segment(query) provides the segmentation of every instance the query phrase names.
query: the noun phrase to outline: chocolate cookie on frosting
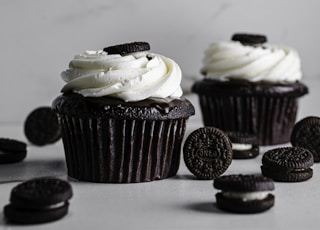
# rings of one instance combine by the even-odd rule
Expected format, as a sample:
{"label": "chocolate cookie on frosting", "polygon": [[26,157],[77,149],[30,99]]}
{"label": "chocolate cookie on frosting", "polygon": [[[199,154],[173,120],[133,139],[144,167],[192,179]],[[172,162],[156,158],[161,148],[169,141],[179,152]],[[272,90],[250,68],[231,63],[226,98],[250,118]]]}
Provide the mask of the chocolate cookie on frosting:
{"label": "chocolate cookie on frosting", "polygon": [[177,172],[180,161],[181,143],[184,135],[187,119],[194,114],[194,107],[188,100],[183,97],[180,85],[182,76],[180,68],[176,62],[165,56],[149,52],[145,44],[128,43],[114,46],[97,51],[86,51],[82,54],[76,55],[69,65],[69,69],[63,71],[61,75],[66,84],[62,89],[62,94],[55,99],[52,105],[53,110],[57,113],[60,119],[68,172],[70,177],[80,180],[98,182],[126,183],[151,181],[174,176]]}
{"label": "chocolate cookie on frosting", "polygon": [[146,51],[150,50],[150,46],[149,43],[145,42],[131,42],[133,43],[128,43],[117,45],[110,46],[103,49],[103,51],[107,52],[109,54],[117,54],[124,55],[136,52]]}
{"label": "chocolate cookie on frosting", "polygon": [[217,127],[223,130],[235,131],[245,133],[251,133],[257,135],[259,145],[272,145],[285,143],[289,142],[292,129],[295,123],[298,107],[298,98],[308,93],[308,89],[305,85],[301,83],[302,76],[300,58],[296,50],[290,47],[268,44],[265,36],[261,35],[241,34],[233,37],[233,41],[224,41],[212,43],[205,52],[205,56],[201,72],[204,76],[204,79],[195,82],[191,90],[198,94],[201,108],[203,121],[206,126],[212,126]]}

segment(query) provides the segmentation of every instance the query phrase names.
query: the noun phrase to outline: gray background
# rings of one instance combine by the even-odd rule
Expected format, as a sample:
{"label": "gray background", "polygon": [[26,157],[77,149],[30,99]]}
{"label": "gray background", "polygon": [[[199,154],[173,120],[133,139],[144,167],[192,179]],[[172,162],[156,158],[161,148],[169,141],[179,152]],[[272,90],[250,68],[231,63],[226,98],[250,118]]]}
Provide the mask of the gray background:
{"label": "gray background", "polygon": [[270,42],[289,45],[299,50],[303,63],[304,78],[320,78],[319,57],[319,48],[320,34],[318,29],[320,4],[319,0],[310,0],[306,1],[298,0],[271,0],[267,1],[251,0],[165,0],[159,1],[141,0],[137,1],[129,0],[57,0],[53,1],[45,0],[1,0],[0,15],[0,58],[1,83],[0,88],[0,123],[21,123],[32,109],[41,105],[50,105],[52,101],[58,94],[64,83],[60,77],[61,71],[65,70],[73,56],[88,49],[100,49],[106,46],[121,43],[140,40],[149,42],[153,52],[163,54],[174,59],[181,67],[184,75],[183,84],[186,94],[193,79],[201,79],[199,72],[204,51],[210,43],[216,40],[228,40],[234,32],[250,32],[267,34]]}
{"label": "gray background", "polygon": [[[320,93],[319,49],[320,34],[318,30],[320,1],[314,0],[271,0],[267,1],[249,0],[166,0],[159,1],[145,0],[130,1],[126,0],[100,1],[96,0],[0,0],[0,69],[1,73],[0,96],[0,136],[27,141],[22,131],[22,125],[28,113],[33,109],[41,105],[49,105],[58,94],[64,83],[60,78],[61,71],[65,70],[73,56],[87,49],[100,49],[106,46],[131,41],[142,40],[150,42],[153,51],[175,59],[181,67],[184,75],[183,84],[187,96],[195,106],[197,114],[189,119],[185,137],[202,125],[197,95],[188,93],[189,87],[195,79],[201,79],[199,72],[204,51],[210,43],[216,40],[228,40],[234,32],[250,32],[267,34],[270,42],[290,45],[298,50],[302,59],[304,79],[310,90],[310,94],[300,99],[299,119],[309,115],[320,115],[319,102]],[[319,229],[320,185],[320,164],[313,165],[314,175],[312,179],[301,183],[275,183],[276,206],[264,213],[253,215],[238,215],[221,212],[214,206],[216,190],[212,186],[212,181],[195,180],[181,159],[180,168],[176,177],[155,182],[134,184],[97,184],[71,181],[74,192],[68,215],[59,221],[42,225],[20,226],[7,224],[4,220],[2,211],[0,211],[0,229],[122,229],[247,229]],[[20,181],[41,176],[56,176],[67,180],[62,140],[54,144],[41,147],[28,144],[28,156],[22,163],[0,166],[0,208],[9,202],[10,190]],[[260,173],[261,158],[263,153],[270,148],[261,148],[259,157],[245,161],[233,161],[226,173]]]}

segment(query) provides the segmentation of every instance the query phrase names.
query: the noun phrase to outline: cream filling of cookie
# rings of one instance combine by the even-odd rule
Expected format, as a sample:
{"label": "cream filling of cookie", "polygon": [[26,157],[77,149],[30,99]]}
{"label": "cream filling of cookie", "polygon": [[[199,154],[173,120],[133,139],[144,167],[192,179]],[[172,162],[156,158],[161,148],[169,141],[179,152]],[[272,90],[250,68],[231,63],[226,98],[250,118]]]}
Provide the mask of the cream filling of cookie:
{"label": "cream filling of cookie", "polygon": [[249,150],[252,149],[252,144],[235,143],[234,143],[232,143],[232,150],[241,151]]}
{"label": "cream filling of cookie", "polygon": [[260,191],[248,192],[230,191],[222,191],[222,195],[226,198],[235,199],[241,199],[244,201],[261,200],[265,199],[269,194],[269,191]]}
{"label": "cream filling of cookie", "polygon": [[60,208],[64,206],[67,202],[61,202],[59,203],[58,203],[50,205],[40,208],[37,209],[46,210],[50,210]]}

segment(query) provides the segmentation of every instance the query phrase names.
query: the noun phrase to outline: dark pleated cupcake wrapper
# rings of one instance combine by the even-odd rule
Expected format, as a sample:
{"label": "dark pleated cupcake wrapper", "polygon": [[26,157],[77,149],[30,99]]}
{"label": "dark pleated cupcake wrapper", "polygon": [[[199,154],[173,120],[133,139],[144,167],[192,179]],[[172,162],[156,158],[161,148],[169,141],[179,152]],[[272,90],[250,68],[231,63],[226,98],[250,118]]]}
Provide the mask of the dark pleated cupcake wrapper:
{"label": "dark pleated cupcake wrapper", "polygon": [[68,174],[72,178],[79,180],[97,182],[123,183],[144,182],[167,178],[175,175],[179,169],[181,144],[185,130],[186,119],[182,119],[161,121],[120,120],[103,118],[99,119],[81,119],[63,115],[59,115],[60,122],[62,126],[62,136],[65,152]]}
{"label": "dark pleated cupcake wrapper", "polygon": [[214,126],[223,130],[238,131],[256,134],[258,137],[258,145],[272,145],[285,143],[289,142],[292,129],[295,123],[298,105],[297,98],[292,97],[244,96],[215,96],[199,95],[200,103],[203,119],[205,126]]}

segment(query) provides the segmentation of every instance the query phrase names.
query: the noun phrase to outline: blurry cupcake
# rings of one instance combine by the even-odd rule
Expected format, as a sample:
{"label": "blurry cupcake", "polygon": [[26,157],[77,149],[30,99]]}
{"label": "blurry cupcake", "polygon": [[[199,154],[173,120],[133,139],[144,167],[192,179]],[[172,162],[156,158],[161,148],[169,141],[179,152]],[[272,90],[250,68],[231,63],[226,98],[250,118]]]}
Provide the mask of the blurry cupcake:
{"label": "blurry cupcake", "polygon": [[301,63],[298,53],[290,47],[273,45],[267,43],[267,39],[264,35],[235,34],[230,41],[216,42],[210,45],[206,51],[201,71],[205,79],[196,82],[192,87],[192,91],[198,94],[204,123],[207,126],[213,126],[226,130],[250,133],[257,135],[259,145],[272,145],[285,143],[289,142],[291,132],[295,123],[298,106],[298,98],[308,93],[308,88],[300,82],[302,77],[301,70]]}
{"label": "blurry cupcake", "polygon": [[149,44],[144,42],[134,42],[110,47],[97,51],[88,51],[76,56],[70,63],[68,69],[62,73],[62,77],[66,84],[62,90],[62,94],[55,99],[52,106],[53,110],[58,114],[62,129],[62,135],[69,177],[79,180],[98,182],[126,183],[151,181],[174,176],[179,169],[181,143],[185,132],[186,121],[194,112],[194,108],[188,100],[182,97],[181,82],[181,71],[178,65],[171,59],[164,56],[149,52]]}

